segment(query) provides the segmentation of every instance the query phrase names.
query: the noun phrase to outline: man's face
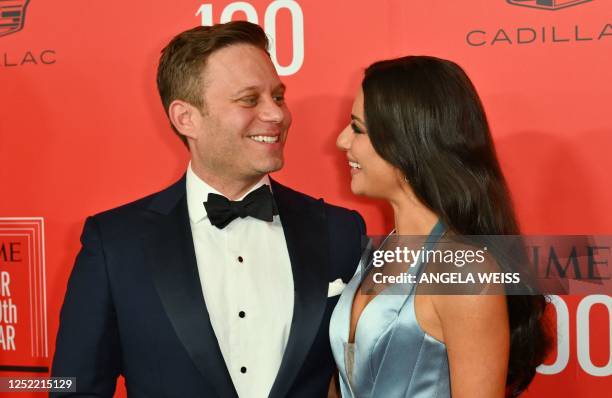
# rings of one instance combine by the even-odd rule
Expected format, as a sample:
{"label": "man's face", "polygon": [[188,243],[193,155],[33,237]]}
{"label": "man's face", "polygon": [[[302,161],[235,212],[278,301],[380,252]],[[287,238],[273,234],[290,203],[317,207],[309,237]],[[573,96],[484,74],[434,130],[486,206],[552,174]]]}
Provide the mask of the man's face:
{"label": "man's face", "polygon": [[195,171],[205,178],[213,178],[220,182],[248,181],[280,169],[284,162],[283,151],[288,129],[291,123],[291,115],[284,101],[285,87],[281,82],[269,57],[264,51],[254,46],[243,44],[237,44],[218,50],[209,57],[203,72],[202,87],[204,110],[199,114],[195,137],[190,144],[193,165]]}

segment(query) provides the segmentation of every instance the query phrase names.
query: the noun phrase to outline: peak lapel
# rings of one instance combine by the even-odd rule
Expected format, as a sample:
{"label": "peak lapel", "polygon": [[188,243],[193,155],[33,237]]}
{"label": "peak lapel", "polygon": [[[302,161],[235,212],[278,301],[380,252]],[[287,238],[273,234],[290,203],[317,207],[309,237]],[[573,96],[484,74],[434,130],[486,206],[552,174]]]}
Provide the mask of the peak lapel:
{"label": "peak lapel", "polygon": [[200,372],[215,388],[220,397],[238,397],[219,348],[218,343],[211,324],[202,293],[189,221],[185,191],[185,183],[184,178],[176,184],[160,194],[152,201],[150,209],[158,213],[153,219],[152,232],[146,239],[145,248],[154,283],[168,317],[177,335]]}
{"label": "peak lapel", "polygon": [[286,397],[304,361],[319,330],[327,300],[329,250],[328,245],[326,216],[322,200],[312,202],[308,201],[299,194],[271,180],[274,195],[283,227],[291,264],[294,282],[294,310],[289,337],[279,371],[269,396],[271,398]]}

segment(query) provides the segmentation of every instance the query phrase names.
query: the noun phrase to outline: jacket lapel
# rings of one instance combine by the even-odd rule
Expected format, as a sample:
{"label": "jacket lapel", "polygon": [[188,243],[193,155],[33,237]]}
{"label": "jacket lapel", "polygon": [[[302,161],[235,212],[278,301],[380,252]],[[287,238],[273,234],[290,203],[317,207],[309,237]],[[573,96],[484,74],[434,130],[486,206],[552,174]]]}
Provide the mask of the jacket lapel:
{"label": "jacket lapel", "polygon": [[309,202],[301,195],[271,180],[273,192],[283,227],[291,264],[294,283],[294,311],[288,340],[279,371],[269,396],[271,398],[286,397],[304,361],[319,330],[327,300],[328,276],[328,253],[327,226],[323,200]]}
{"label": "jacket lapel", "polygon": [[157,214],[151,218],[153,232],[146,237],[145,247],[154,283],[167,315],[177,335],[198,369],[214,388],[220,397],[238,397],[217,342],[205,304],[198,272],[188,214],[185,190],[185,177],[178,182],[154,197],[148,209]]}

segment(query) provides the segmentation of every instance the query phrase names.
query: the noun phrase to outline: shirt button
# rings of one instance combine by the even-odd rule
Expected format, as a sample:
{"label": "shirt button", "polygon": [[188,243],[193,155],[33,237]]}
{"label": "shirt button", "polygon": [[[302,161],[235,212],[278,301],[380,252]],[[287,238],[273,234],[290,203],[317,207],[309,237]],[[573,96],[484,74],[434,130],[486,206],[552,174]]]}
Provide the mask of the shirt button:
{"label": "shirt button", "polygon": [[242,318],[244,318],[246,314],[245,313],[244,311],[240,311],[239,313],[239,317]]}
{"label": "shirt button", "polygon": [[241,373],[245,374],[247,372],[247,368],[243,366],[243,368],[242,366],[240,370],[241,372]]}
{"label": "shirt button", "polygon": [[241,263],[244,261],[244,260],[242,256],[240,256],[236,259]]}

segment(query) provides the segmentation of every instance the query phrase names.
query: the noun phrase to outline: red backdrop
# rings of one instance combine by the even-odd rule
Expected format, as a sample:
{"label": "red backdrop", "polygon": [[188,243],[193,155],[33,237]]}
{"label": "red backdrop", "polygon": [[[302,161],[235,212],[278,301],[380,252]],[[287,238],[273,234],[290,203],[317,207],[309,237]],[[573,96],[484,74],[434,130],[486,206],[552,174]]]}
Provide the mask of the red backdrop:
{"label": "red backdrop", "polygon": [[[345,157],[334,148],[336,136],[349,120],[350,107],[364,68],[374,60],[410,54],[424,54],[450,58],[464,67],[478,88],[487,111],[503,169],[509,181],[524,233],[545,234],[603,234],[612,232],[611,134],[610,102],[612,88],[612,3],[604,0],[555,0],[373,1],[253,0],[246,2],[184,0],[180,1],[0,1],[0,244],[0,299],[15,305],[16,319],[0,319],[0,376],[42,376],[50,364],[66,282],[79,246],[79,236],[85,216],[131,201],[170,184],[184,172],[189,155],[171,131],[156,93],[155,74],[159,52],[174,34],[198,24],[248,18],[262,24],[277,47],[273,53],[288,88],[288,103],[295,117],[286,151],[288,163],[275,177],[290,186],[340,205],[357,209],[365,216],[370,233],[381,234],[390,229],[389,211],[381,204],[351,195]],[[525,396],[601,397],[612,390],[611,327],[612,298],[606,295],[556,297],[552,320],[559,319],[559,344]],[[27,372],[1,371],[6,365],[36,367]]]}

